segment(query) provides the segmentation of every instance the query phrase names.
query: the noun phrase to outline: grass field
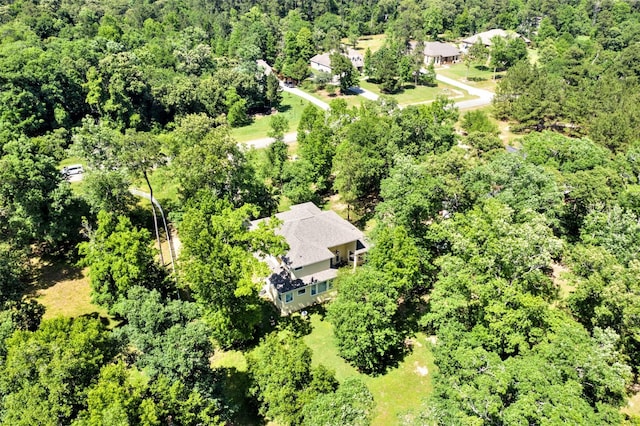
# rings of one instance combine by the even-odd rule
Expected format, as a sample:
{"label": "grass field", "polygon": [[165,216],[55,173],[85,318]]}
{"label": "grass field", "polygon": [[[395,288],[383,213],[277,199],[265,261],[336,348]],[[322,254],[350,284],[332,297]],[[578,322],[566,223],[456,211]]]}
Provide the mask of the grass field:
{"label": "grass field", "polygon": [[335,94],[331,95],[327,92],[323,90],[315,91],[309,90],[299,86],[298,88],[315,97],[329,104],[334,100],[341,99],[345,100],[349,107],[359,107],[360,105],[365,99],[359,96],[354,94],[350,94],[346,95],[340,94],[339,90],[336,91]]}
{"label": "grass field", "polygon": [[495,87],[500,78],[506,73],[504,72],[497,72],[495,81],[494,78],[493,69],[480,67],[472,65],[469,69],[467,79],[467,69],[463,62],[443,67],[437,68],[436,72],[444,76],[455,79],[470,86],[484,89],[492,91],[495,91]]}
{"label": "grass field", "polygon": [[89,279],[87,274],[88,270],[68,265],[61,261],[57,262],[46,263],[39,265],[39,272],[33,284],[32,296],[46,308],[44,319],[48,319],[60,316],[69,317],[76,317],[87,314],[96,313],[104,317],[108,317],[106,310],[91,303]]}
{"label": "grass field", "polygon": [[[268,137],[267,133],[270,131],[270,115],[255,117],[253,123],[247,126],[232,129],[231,135],[239,142],[244,142],[256,139]],[[283,114],[287,119],[289,123],[289,128],[288,132],[296,130],[303,111],[308,102],[287,92],[282,93],[283,100],[278,114]]]}
{"label": "grass field", "polygon": [[303,338],[305,342],[313,351],[313,357],[312,361],[314,365],[322,364],[326,367],[334,370],[339,381],[352,376],[359,376],[366,384],[372,393],[376,404],[372,425],[390,425],[399,423],[398,417],[417,409],[425,397],[429,395],[432,389],[431,375],[434,370],[433,356],[424,334],[417,334],[413,350],[400,364],[383,375],[372,377],[360,373],[339,356],[333,335],[332,325],[326,321],[318,314],[311,314],[312,332]]}
{"label": "grass field", "polygon": [[[359,38],[357,43],[356,50],[357,50],[364,54],[364,53],[368,47],[372,53],[380,49],[384,43],[386,36],[385,34],[379,34],[377,35],[373,35],[363,36]],[[350,46],[349,38],[344,38],[341,42],[345,45]]]}
{"label": "grass field", "polygon": [[[437,87],[406,85],[404,90],[396,94],[388,95],[397,100],[399,105],[407,105],[419,103],[425,103],[433,100],[439,95],[443,95],[458,101],[469,99],[473,99],[474,97],[461,90],[439,82]],[[383,95],[378,85],[362,80],[359,86],[379,95]]]}

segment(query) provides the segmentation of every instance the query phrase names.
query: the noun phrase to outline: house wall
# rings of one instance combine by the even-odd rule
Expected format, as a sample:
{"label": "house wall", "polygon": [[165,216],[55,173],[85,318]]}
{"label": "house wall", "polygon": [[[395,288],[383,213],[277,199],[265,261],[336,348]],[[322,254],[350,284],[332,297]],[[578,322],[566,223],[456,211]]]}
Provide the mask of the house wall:
{"label": "house wall", "polygon": [[348,261],[348,257],[349,251],[355,251],[356,246],[356,242],[354,241],[349,243],[348,243],[338,246],[328,248],[330,249],[328,250],[335,254],[336,250],[339,252],[340,257],[339,261],[342,262],[346,262]]}
{"label": "house wall", "polygon": [[314,62],[310,62],[311,68],[321,71],[326,72],[331,72],[331,68],[321,64]]}
{"label": "house wall", "polygon": [[300,278],[318,273],[325,270],[330,269],[330,263],[329,259],[324,261],[313,264],[304,266],[302,269],[296,270],[291,270],[291,271],[295,278]]}
{"label": "house wall", "polygon": [[[282,293],[281,298],[275,297],[274,301],[276,305],[281,311],[282,315],[287,315],[317,303],[323,302],[335,297],[336,292],[333,288],[329,289],[330,285],[332,288],[332,282],[330,279],[327,283],[327,291],[315,295],[311,295],[311,285],[308,285],[299,289],[296,289],[289,292],[293,298],[291,302],[286,303],[286,293]],[[299,294],[299,291],[304,289],[304,294]],[[317,285],[321,283],[316,283],[313,285]]]}

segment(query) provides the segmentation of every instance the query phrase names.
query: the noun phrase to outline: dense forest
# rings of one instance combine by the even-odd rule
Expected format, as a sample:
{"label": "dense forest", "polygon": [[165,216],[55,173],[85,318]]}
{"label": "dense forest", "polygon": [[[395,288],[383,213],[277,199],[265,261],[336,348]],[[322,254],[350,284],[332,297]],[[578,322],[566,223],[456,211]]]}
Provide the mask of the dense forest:
{"label": "dense forest", "polygon": [[[176,425],[243,424],[367,425],[373,422],[377,401],[366,380],[392,372],[413,349],[406,343],[418,334],[431,336],[435,371],[429,373],[432,389],[414,389],[422,401],[394,423],[439,425],[640,424],[640,413],[620,409],[638,392],[640,355],[640,4],[632,0],[424,0],[168,1],[0,0],[0,423],[10,425]],[[309,58],[371,34],[386,34],[375,73],[380,81],[401,56],[411,40],[455,41],[480,31],[500,27],[527,36],[536,55],[515,54],[507,43],[487,56],[465,57],[465,62],[501,70],[491,107],[460,112],[448,98],[401,108],[391,96],[353,106],[340,97],[325,111],[310,104],[301,105],[295,157],[284,142],[287,123],[274,114],[284,99],[277,76],[301,81],[309,77]],[[285,254],[288,244],[274,233],[277,220],[249,230],[246,220],[269,216],[288,205],[310,201],[329,207],[331,199],[340,199],[349,218],[366,228],[372,247],[364,267],[339,273],[336,299],[317,309],[331,326],[338,355],[363,376],[345,378],[316,361],[303,336],[309,334],[309,321],[297,314],[284,318],[258,294],[269,269],[255,254]],[[73,317],[50,317],[32,293],[45,263],[88,269],[94,313]],[[134,184],[159,197],[180,237],[181,251],[173,270],[155,244],[170,237],[157,228],[156,210],[129,192]],[[232,137],[231,129],[246,126],[261,114],[271,114],[273,144],[261,151],[247,150]],[[70,183],[60,171],[71,160],[87,168],[81,183]],[[216,365],[211,360],[221,353],[240,353],[247,369]],[[502,131],[506,125],[517,135],[506,151]],[[276,72],[266,75],[256,60],[269,63]]]}

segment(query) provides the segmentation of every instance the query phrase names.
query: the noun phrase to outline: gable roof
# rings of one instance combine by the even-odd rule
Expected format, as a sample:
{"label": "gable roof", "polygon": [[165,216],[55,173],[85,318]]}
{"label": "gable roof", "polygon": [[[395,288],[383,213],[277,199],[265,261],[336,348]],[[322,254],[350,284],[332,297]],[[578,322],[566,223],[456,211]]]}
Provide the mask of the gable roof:
{"label": "gable roof", "polygon": [[479,38],[485,46],[492,46],[491,39],[497,36],[505,38],[521,38],[527,43],[531,42],[530,41],[516,32],[503,30],[504,29],[494,29],[479,33],[462,40],[463,43],[470,44],[475,44]]}
{"label": "gable roof", "polygon": [[[333,258],[335,255],[329,248],[359,240],[364,244],[364,234],[349,222],[343,219],[336,213],[332,211],[321,211],[314,203],[309,202],[292,206],[289,211],[279,213],[275,215],[283,223],[275,232],[285,238],[290,248],[286,256],[286,260],[290,267],[294,269]],[[256,226],[258,222],[265,219],[251,222],[252,226]]]}

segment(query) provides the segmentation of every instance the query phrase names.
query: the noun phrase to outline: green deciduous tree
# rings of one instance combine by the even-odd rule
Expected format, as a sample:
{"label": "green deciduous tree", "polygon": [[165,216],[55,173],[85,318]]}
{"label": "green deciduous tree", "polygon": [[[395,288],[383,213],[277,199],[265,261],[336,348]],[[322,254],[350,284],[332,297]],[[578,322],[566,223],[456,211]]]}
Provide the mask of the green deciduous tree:
{"label": "green deciduous tree", "polygon": [[357,71],[354,67],[349,58],[338,52],[335,52],[330,55],[331,68],[331,72],[339,77],[340,90],[342,93],[346,93],[350,87],[358,85]]}
{"label": "green deciduous tree", "polygon": [[273,333],[266,336],[258,347],[249,354],[248,359],[249,372],[254,383],[251,392],[260,403],[260,412],[266,417],[277,421],[283,424],[301,424],[303,417],[303,407],[315,399],[319,394],[331,392],[338,386],[332,373],[328,373],[322,366],[311,368],[311,350],[299,339],[289,334],[277,334]]}
{"label": "green deciduous tree", "polygon": [[372,395],[363,382],[358,377],[349,377],[342,382],[337,390],[333,393],[320,394],[310,403],[304,406],[303,410],[304,420],[302,424],[312,426],[328,426],[338,424],[345,426],[365,426],[370,424],[372,417],[372,411],[375,405]]}
{"label": "green deciduous tree", "polygon": [[268,274],[268,267],[256,258],[253,253],[283,254],[285,249],[285,243],[281,238],[274,235],[271,229],[273,225],[267,227],[264,223],[256,230],[248,230],[245,220],[258,214],[257,208],[246,205],[236,210],[224,200],[216,200],[209,194],[202,192],[198,199],[194,199],[185,210],[180,227],[180,235],[183,246],[181,253],[181,281],[189,286],[196,300],[203,308],[206,320],[212,327],[215,338],[222,345],[227,346],[250,339],[261,320],[261,303],[258,294],[262,281]]}
{"label": "green deciduous tree", "polygon": [[135,228],[127,217],[119,216],[102,210],[98,215],[97,230],[90,232],[90,241],[81,243],[78,251],[84,256],[80,263],[90,268],[89,272],[92,291],[92,298],[95,303],[111,309],[120,298],[126,296],[129,289],[135,286],[142,286],[148,288],[162,288],[164,278],[164,274],[154,259],[154,253],[150,243],[150,235],[147,230]]}
{"label": "green deciduous tree", "polygon": [[6,342],[7,356],[3,364],[0,385],[3,398],[2,422],[17,425],[29,425],[36,424],[55,425],[61,423],[70,424],[79,412],[86,407],[86,390],[95,381],[102,366],[109,362],[117,352],[118,346],[104,326],[98,319],[81,318],[75,319],[60,318],[43,322],[36,332],[17,331]]}
{"label": "green deciduous tree", "polygon": [[338,294],[336,299],[328,308],[328,319],[334,326],[334,333],[340,355],[363,372],[370,373],[380,373],[397,359],[402,350],[403,334],[397,329],[396,318],[398,307],[398,293],[393,282],[389,282],[384,274],[368,267],[359,268],[354,274],[342,275],[337,282]]}

